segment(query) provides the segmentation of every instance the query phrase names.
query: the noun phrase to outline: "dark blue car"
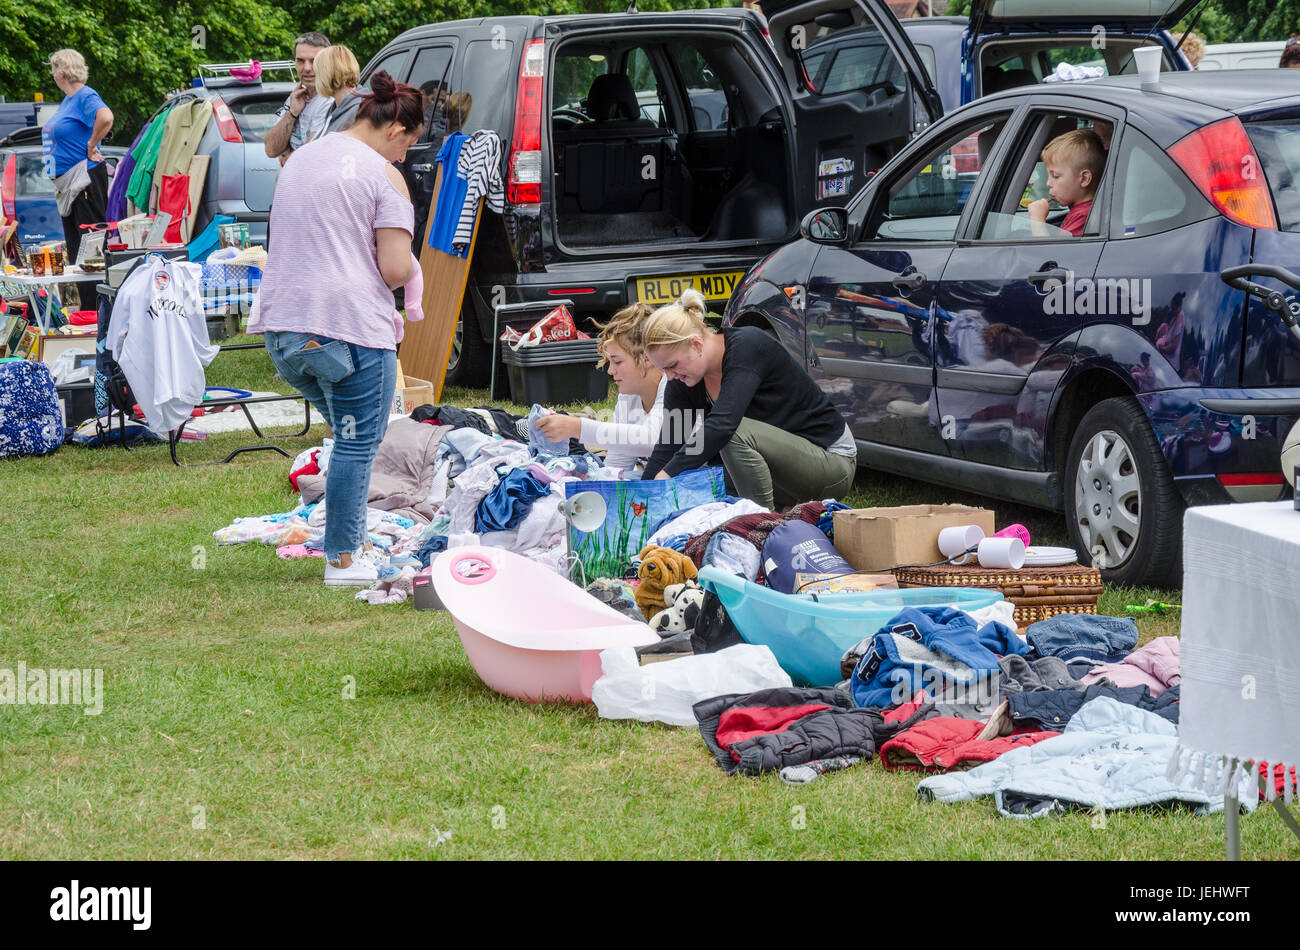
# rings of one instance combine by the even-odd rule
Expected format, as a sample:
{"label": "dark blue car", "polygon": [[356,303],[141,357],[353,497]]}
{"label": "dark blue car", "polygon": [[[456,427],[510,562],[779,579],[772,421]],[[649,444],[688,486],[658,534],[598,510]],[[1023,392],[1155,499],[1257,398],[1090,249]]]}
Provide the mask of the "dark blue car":
{"label": "dark blue car", "polygon": [[[0,210],[5,218],[18,221],[17,241],[22,245],[65,239],[62,220],[58,212],[53,181],[46,176],[39,127],[30,127],[15,131],[0,141]],[[101,151],[108,166],[110,185],[118,163],[127,149],[113,146],[102,146]]]}
{"label": "dark blue car", "polygon": [[[1243,265],[1291,267],[1300,256],[1300,89],[1285,69],[1227,74],[1169,73],[1151,90],[1131,76],[1016,89],[979,100],[945,117],[893,158],[846,207],[815,210],[804,219],[800,239],[765,258],[741,281],[726,310],[728,324],[764,326],[782,341],[840,407],[855,433],[862,465],[1065,512],[1073,545],[1113,583],[1179,583],[1183,505],[1277,498],[1286,491],[1278,460],[1283,440],[1300,412],[1300,346],[1276,312],[1238,287]],[[1078,238],[1058,228],[1067,210],[1053,205],[1044,224],[1031,225],[1027,208],[1042,186],[1041,150],[1053,137],[1089,128],[1110,145],[1091,209]],[[1294,287],[1262,275],[1257,283],[1299,312]],[[955,161],[973,138],[977,153]]]}

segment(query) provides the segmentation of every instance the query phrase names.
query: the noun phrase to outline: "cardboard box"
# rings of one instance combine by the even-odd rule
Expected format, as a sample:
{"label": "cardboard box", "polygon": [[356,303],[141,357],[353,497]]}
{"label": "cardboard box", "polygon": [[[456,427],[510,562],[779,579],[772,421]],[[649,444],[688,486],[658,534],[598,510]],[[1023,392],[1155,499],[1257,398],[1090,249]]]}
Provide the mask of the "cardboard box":
{"label": "cardboard box", "polygon": [[405,381],[406,385],[401,389],[403,410],[407,415],[420,405],[434,403],[434,393],[432,383],[407,374]]}
{"label": "cardboard box", "polygon": [[987,536],[995,532],[995,515],[991,510],[961,505],[916,505],[910,506],[843,510],[834,513],[834,545],[855,570],[866,572],[886,571],[897,566],[927,564],[942,560],[943,556],[938,548],[938,534],[942,528],[972,524],[980,526]]}

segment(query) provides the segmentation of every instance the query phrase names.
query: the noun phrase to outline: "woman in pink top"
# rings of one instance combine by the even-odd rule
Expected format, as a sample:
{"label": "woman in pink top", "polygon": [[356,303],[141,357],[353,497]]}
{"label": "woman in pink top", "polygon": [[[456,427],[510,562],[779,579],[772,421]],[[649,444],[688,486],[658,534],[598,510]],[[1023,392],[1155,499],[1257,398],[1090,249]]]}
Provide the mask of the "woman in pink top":
{"label": "woman in pink top", "polygon": [[311,141],[292,155],[279,176],[269,222],[270,257],[263,275],[256,314],[249,320],[249,332],[264,332],[267,349],[280,376],[300,391],[330,424],[335,442],[326,478],[325,585],[330,586],[370,586],[377,578],[376,564],[360,553],[366,542],[366,509],[372,463],[385,431],[395,389],[397,333],[393,321],[393,290],[412,278],[413,209],[405,183],[391,163],[402,159],[421,131],[423,101],[417,88],[394,82],[386,72],[378,72],[350,130]]}

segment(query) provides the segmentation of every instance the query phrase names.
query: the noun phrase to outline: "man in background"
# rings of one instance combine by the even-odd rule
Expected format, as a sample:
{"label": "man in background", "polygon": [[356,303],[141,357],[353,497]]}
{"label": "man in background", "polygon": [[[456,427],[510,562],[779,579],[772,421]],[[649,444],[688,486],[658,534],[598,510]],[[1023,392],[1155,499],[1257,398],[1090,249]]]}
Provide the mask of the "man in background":
{"label": "man in background", "polygon": [[300,81],[279,111],[279,120],[265,135],[264,144],[267,157],[278,158],[282,166],[293,152],[324,131],[333,101],[330,97],[318,95],[315,86],[314,60],[317,53],[331,44],[320,32],[306,32],[295,40],[295,64]]}

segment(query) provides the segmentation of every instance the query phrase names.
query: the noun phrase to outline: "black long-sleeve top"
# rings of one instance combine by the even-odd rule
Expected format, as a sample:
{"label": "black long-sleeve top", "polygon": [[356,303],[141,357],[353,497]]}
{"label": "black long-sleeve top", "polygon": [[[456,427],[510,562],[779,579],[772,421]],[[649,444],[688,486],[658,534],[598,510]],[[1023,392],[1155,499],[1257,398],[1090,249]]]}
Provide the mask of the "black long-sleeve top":
{"label": "black long-sleeve top", "polygon": [[[805,371],[775,339],[756,327],[734,327],[721,329],[725,345],[722,361],[722,382],[717,401],[710,403],[703,379],[693,387],[672,379],[665,388],[664,423],[658,444],[644,468],[643,479],[653,479],[661,469],[671,476],[699,467],[715,457],[728,442],[743,418],[751,418],[801,436],[823,448],[828,448],[844,434],[845,421]],[[700,444],[690,444],[692,419],[702,412],[704,417]]]}

